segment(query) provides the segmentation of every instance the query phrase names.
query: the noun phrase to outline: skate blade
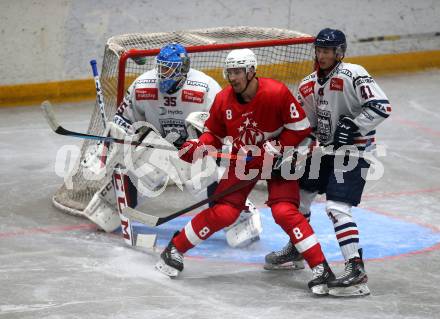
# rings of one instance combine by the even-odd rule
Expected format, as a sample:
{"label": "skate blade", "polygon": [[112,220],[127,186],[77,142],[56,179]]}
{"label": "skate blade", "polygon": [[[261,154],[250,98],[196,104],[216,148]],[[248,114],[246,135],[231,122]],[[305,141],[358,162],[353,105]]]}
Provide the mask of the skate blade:
{"label": "skate blade", "polygon": [[305,268],[304,263],[301,259],[300,261],[286,262],[287,263],[277,265],[273,264],[267,264],[267,263],[262,267],[266,270],[300,270]]}
{"label": "skate blade", "polygon": [[168,265],[162,260],[161,260],[156,263],[155,268],[160,272],[166,275],[171,278],[175,278],[179,276],[180,271]]}
{"label": "skate blade", "polygon": [[318,295],[322,295],[320,296],[327,295],[328,295],[329,291],[329,290],[326,284],[321,284],[323,285],[317,285],[312,287],[311,290],[313,294]]}
{"label": "skate blade", "polygon": [[360,284],[348,287],[343,287],[331,288],[329,291],[329,295],[337,297],[348,297],[365,296],[370,294],[370,291],[367,285],[364,283],[365,284]]}

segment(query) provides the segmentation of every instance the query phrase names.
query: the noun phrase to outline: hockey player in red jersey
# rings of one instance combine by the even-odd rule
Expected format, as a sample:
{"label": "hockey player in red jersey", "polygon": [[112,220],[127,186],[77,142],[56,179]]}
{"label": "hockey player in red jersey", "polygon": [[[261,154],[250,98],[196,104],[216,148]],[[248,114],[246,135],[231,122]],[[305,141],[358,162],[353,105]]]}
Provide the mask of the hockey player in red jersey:
{"label": "hockey player in red jersey", "polygon": [[[208,119],[205,123],[205,131],[199,139],[185,142],[181,147],[180,155],[183,160],[193,162],[195,154],[201,154],[198,150],[208,145],[217,148],[228,142],[232,145],[232,153],[246,152],[253,149],[253,159],[246,164],[246,169],[259,170],[261,178],[267,162],[271,164],[282,155],[283,151],[298,145],[311,131],[309,122],[302,108],[285,85],[272,79],[256,77],[257,60],[253,52],[249,49],[232,50],[226,57],[224,75],[230,85],[217,94]],[[289,236],[295,246],[302,254],[312,270],[314,276],[308,285],[315,294],[326,294],[326,282],[335,278],[326,261],[314,232],[304,216],[298,211],[299,199],[299,189],[297,180],[283,178],[272,171],[272,178],[267,176],[268,190],[268,199],[267,204],[271,209],[274,220]],[[254,179],[249,185],[216,201],[214,206],[199,213],[179,232],[175,235],[161,255],[161,259],[155,267],[170,276],[177,276],[183,269],[183,254],[210,236],[233,222],[244,207],[246,198],[258,180]],[[238,161],[232,163],[220,182],[216,194],[240,182],[243,176]]]}
{"label": "hockey player in red jersey", "polygon": [[[337,155],[327,154],[321,158],[318,178],[308,178],[311,162],[306,167],[306,172],[300,180],[301,194],[301,211],[305,217],[310,218],[310,205],[317,194],[326,193],[326,211],[333,224],[335,232],[345,263],[344,273],[328,283],[329,293],[335,296],[367,295],[370,293],[367,283],[368,279],[362,258],[362,251],[359,247],[359,231],[351,212],[351,207],[359,205],[365,183],[365,177],[370,165],[365,158],[375,149],[375,128],[391,114],[391,106],[387,97],[377,83],[362,66],[343,62],[346,49],[346,39],[344,33],[339,30],[327,28],[320,31],[315,40],[316,70],[301,81],[298,91],[298,100],[302,105],[313,128],[313,132],[319,143],[333,145],[336,150],[344,147],[347,151],[350,147],[360,155],[356,163],[351,170],[341,170],[337,165],[337,161],[342,162]],[[289,262],[296,263],[301,255],[290,242],[282,250],[267,254],[265,269],[276,269],[279,265]],[[342,182],[337,180],[343,171]],[[348,160],[346,156],[343,160]]]}

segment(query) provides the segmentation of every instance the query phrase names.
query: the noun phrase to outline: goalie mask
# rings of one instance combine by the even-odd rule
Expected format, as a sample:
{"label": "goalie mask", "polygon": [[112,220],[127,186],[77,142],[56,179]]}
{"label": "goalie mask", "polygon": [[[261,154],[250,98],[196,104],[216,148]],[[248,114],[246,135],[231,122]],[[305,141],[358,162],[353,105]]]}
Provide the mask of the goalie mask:
{"label": "goalie mask", "polygon": [[330,48],[334,48],[337,60],[342,60],[345,55],[345,53],[347,46],[345,34],[341,31],[336,29],[325,28],[318,33],[314,42],[314,47]]}
{"label": "goalie mask", "polygon": [[171,43],[162,48],[156,58],[157,75],[158,79],[159,89],[162,94],[172,94],[178,91],[183,85],[190,68],[190,60],[186,51],[182,45],[175,43]]}

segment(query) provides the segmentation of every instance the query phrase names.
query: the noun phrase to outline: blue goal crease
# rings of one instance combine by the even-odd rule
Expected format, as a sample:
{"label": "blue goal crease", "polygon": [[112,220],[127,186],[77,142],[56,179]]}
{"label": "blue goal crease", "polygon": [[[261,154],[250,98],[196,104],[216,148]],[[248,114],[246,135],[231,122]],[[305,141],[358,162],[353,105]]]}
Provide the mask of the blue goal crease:
{"label": "blue goal crease", "polygon": [[[440,243],[440,232],[436,232],[429,228],[402,220],[385,216],[363,208],[354,207],[352,212],[359,229],[361,246],[364,251],[364,259],[391,257],[418,251]],[[288,237],[274,221],[269,208],[261,208],[261,213],[263,232],[260,236],[260,240],[253,243],[249,246],[244,248],[232,248],[227,245],[224,231],[219,231],[208,239],[189,251],[187,255],[222,261],[229,261],[251,263],[263,263],[265,254],[280,249],[287,243]],[[325,203],[317,203],[312,205],[311,224],[318,238],[326,257],[330,261],[344,261],[334,233],[333,225],[325,213]],[[176,230],[180,230],[191,220],[192,216],[183,216],[154,228],[138,223],[133,223],[135,233],[150,234],[157,234],[157,246],[165,247]]]}

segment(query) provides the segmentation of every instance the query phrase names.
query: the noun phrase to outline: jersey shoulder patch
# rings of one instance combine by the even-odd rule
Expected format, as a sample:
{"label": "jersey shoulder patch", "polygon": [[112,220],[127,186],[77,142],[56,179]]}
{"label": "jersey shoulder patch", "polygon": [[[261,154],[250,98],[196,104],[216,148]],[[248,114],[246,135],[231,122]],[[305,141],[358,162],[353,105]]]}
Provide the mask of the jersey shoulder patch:
{"label": "jersey shoulder patch", "polygon": [[330,81],[330,91],[343,91],[344,89],[344,81],[342,78],[336,77],[332,77]]}
{"label": "jersey shoulder patch", "polygon": [[309,81],[312,80],[316,81],[316,75],[317,77],[316,71],[312,73],[307,76],[301,80],[300,85]]}
{"label": "jersey shoulder patch", "polygon": [[314,92],[314,87],[316,82],[312,80],[309,81],[305,83],[302,83],[299,88],[299,91],[301,95],[305,98],[306,97]]}
{"label": "jersey shoulder patch", "polygon": [[136,100],[158,100],[158,89],[156,88],[135,88],[135,96]]}
{"label": "jersey shoulder patch", "polygon": [[134,82],[136,86],[151,86],[149,85],[155,86],[156,82],[157,84],[157,79],[156,72],[154,69],[146,72],[139,76]]}
{"label": "jersey shoulder patch", "polygon": [[183,102],[197,103],[200,104],[204,103],[204,99],[205,93],[201,91],[191,90],[187,89],[183,89],[181,98]]}
{"label": "jersey shoulder patch", "polygon": [[350,77],[354,78],[353,79],[359,76],[370,76],[366,69],[360,65],[349,63],[343,63],[341,70],[347,70],[344,72],[350,73]]}

